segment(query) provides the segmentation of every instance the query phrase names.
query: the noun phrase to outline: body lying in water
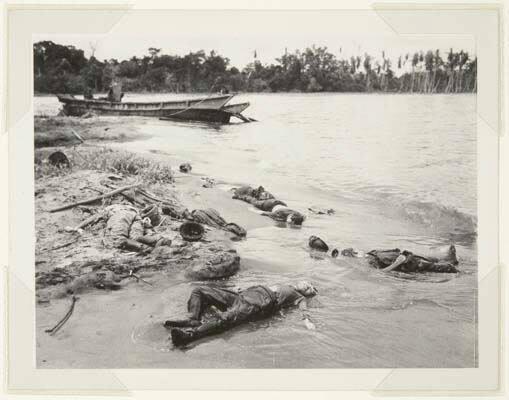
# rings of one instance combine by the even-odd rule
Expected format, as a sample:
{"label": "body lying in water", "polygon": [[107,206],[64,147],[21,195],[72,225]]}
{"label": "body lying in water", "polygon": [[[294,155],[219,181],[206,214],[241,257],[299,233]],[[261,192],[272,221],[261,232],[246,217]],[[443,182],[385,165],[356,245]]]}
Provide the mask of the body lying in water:
{"label": "body lying in water", "polygon": [[[384,272],[397,271],[408,273],[433,272],[440,273],[455,273],[459,272],[457,266],[459,263],[456,254],[456,249],[454,245],[450,245],[435,250],[435,254],[427,256],[419,255],[407,250],[391,249],[371,250],[367,254],[352,248],[343,249],[340,254],[338,249],[332,249],[331,256],[335,259],[339,254],[345,257],[350,257],[367,258],[369,265]],[[329,248],[325,242],[316,236],[311,236],[309,240],[309,247],[314,250],[327,252]]]}
{"label": "body lying in water", "polygon": [[[221,333],[238,325],[248,322],[268,317],[285,308],[296,306],[304,310],[306,309],[306,298],[313,297],[317,292],[316,288],[308,282],[302,281],[296,285],[254,286],[238,292],[206,286],[195,288],[192,292],[187,305],[189,317],[183,320],[167,320],[164,325],[171,330],[171,340],[175,346],[182,346],[204,337]],[[202,322],[202,315],[212,307],[221,310],[208,320]],[[312,325],[306,313],[304,319],[307,326]]]}
{"label": "body lying in water", "polygon": [[262,215],[267,216],[279,222],[284,222],[288,223],[301,226],[305,218],[305,216],[299,212],[295,210],[288,208],[284,206],[279,205],[274,207],[271,212],[263,212]]}
{"label": "body lying in water", "polygon": [[459,272],[457,267],[458,263],[455,247],[453,245],[448,246],[447,253],[439,257],[417,255],[407,250],[394,249],[386,250],[373,250],[367,253],[366,256],[370,265],[385,272],[393,271],[398,271],[408,273],[431,272],[444,273],[455,273]]}
{"label": "body lying in water", "polygon": [[303,214],[295,210],[288,208],[286,203],[275,198],[271,193],[267,191],[260,185],[256,190],[250,186],[243,186],[234,190],[233,199],[241,200],[250,204],[263,211],[262,215],[267,216],[279,222],[285,222],[301,226],[305,218]]}

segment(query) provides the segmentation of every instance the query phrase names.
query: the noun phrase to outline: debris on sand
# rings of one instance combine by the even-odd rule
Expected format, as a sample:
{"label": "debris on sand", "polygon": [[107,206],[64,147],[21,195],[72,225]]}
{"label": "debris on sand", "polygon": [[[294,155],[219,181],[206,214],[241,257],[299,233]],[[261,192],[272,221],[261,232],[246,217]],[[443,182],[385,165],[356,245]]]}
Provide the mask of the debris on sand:
{"label": "debris on sand", "polygon": [[[110,168],[112,161],[104,162],[104,170],[82,168],[70,157],[72,168],[60,171],[41,169],[36,179],[35,196],[37,240],[36,245],[36,294],[38,303],[48,303],[51,299],[72,296],[98,290],[105,291],[120,290],[130,285],[142,284],[148,287],[157,283],[157,273],[183,273],[189,279],[222,279],[234,275],[239,269],[240,258],[232,247],[231,237],[245,236],[245,229],[234,223],[228,223],[215,209],[196,210],[192,213],[182,204],[178,190],[174,188],[172,176],[167,174],[161,166],[154,172],[154,164],[139,162],[137,157],[125,157],[120,170]],[[198,241],[189,241],[185,234],[181,237],[179,232],[187,232],[189,226],[200,226],[199,232],[192,231]],[[151,173],[154,180],[145,180],[141,186],[139,176]],[[135,160],[136,168],[132,169],[127,160]],[[144,277],[147,273],[153,275],[150,283]],[[194,185],[201,186],[201,180],[197,177]],[[87,158],[87,148],[79,150]],[[61,202],[61,206],[55,207],[55,202]],[[207,239],[202,239],[206,229]],[[41,157],[40,150],[36,156]]]}
{"label": "debris on sand", "polygon": [[50,212],[56,212],[72,208],[81,205],[93,203],[116,195],[128,190],[132,189],[141,185],[141,183],[136,183],[136,184],[123,187],[104,194],[87,199],[76,202],[51,209]]}
{"label": "debris on sand", "polygon": [[186,270],[185,274],[187,278],[197,280],[207,280],[228,277],[234,275],[240,269],[240,258],[234,249],[229,251],[220,251],[219,253],[212,255],[207,261],[200,260],[195,263]]}
{"label": "debris on sand", "polygon": [[72,314],[74,310],[75,304],[79,298],[75,296],[72,297],[72,302],[71,306],[69,310],[63,318],[52,328],[45,331],[51,335],[55,334],[58,330],[60,330],[63,326],[68,320]]}
{"label": "debris on sand", "polygon": [[319,215],[333,215],[335,212],[335,210],[331,208],[322,208],[314,206],[312,206],[307,209],[311,212],[311,213]]}
{"label": "debris on sand", "polygon": [[211,188],[215,186],[216,185],[216,181],[214,179],[207,177],[202,177],[201,179],[206,182],[203,185],[202,183],[202,187],[207,188]]}
{"label": "debris on sand", "polygon": [[187,163],[184,163],[179,166],[179,170],[184,173],[189,173],[192,169],[192,168],[191,164]]}

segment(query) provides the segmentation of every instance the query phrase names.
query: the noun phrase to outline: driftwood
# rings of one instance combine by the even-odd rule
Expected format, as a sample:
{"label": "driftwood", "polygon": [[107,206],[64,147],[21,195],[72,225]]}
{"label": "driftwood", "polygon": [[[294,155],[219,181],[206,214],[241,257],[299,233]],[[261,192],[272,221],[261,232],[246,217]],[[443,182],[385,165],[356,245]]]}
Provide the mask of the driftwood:
{"label": "driftwood", "polygon": [[[145,206],[145,202],[137,200],[137,199],[123,192],[121,193],[120,193],[123,197],[133,204],[137,204],[141,206]],[[104,194],[104,191],[88,186],[87,185],[86,189],[89,189],[101,194]],[[103,184],[104,186],[110,189],[117,189],[115,186],[104,183]]]}
{"label": "driftwood", "polygon": [[70,129],[71,131],[74,136],[82,143],[84,143],[84,139],[76,132],[71,128]]}
{"label": "driftwood", "polygon": [[[145,206],[146,204],[145,202],[141,201],[130,195],[122,192],[121,195],[126,199],[131,202],[131,203],[140,205],[141,206]],[[114,189],[115,191],[116,187],[115,186],[104,183],[103,184],[103,185],[110,189]]]}
{"label": "driftwood", "polygon": [[78,242],[79,238],[79,237],[73,240],[62,244],[51,248],[43,249],[42,252],[51,251],[63,248],[73,244],[77,242]]}
{"label": "driftwood", "polygon": [[[140,270],[144,269],[159,270],[165,269],[177,265],[183,256],[179,255],[166,254],[156,257],[145,257],[139,256],[133,257],[128,256],[110,257],[106,258],[82,261],[75,261],[68,265],[67,270],[70,271],[95,271],[105,269],[123,277],[127,277],[131,273],[136,273]],[[184,260],[183,264],[188,263],[188,260]]]}
{"label": "driftwood", "polygon": [[126,277],[132,277],[136,279],[137,281],[141,281],[149,285],[150,286],[154,286],[151,283],[143,279],[137,275],[133,273],[133,270],[130,270],[130,272],[128,276]]}
{"label": "driftwood", "polygon": [[136,191],[145,197],[149,199],[158,203],[173,206],[175,206],[175,202],[158,198],[143,189],[139,189],[139,187]]}
{"label": "driftwood", "polygon": [[49,210],[50,213],[66,210],[80,205],[89,204],[103,199],[108,198],[121,193],[125,191],[130,189],[135,188],[141,185],[141,183],[137,183],[137,184],[126,186],[101,195],[96,197],[69,204],[62,206]]}
{"label": "driftwood", "polygon": [[51,335],[55,334],[67,321],[69,319],[73,312],[75,304],[79,297],[73,296],[71,306],[69,310],[66,314],[53,328],[45,330],[45,332],[49,333]]}

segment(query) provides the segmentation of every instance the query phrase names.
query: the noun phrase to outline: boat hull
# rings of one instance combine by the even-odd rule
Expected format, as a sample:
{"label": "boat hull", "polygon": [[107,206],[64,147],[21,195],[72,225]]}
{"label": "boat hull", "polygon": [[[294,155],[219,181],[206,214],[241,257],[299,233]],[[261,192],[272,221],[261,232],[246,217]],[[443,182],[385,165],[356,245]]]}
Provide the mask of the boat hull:
{"label": "boat hull", "polygon": [[194,99],[181,101],[163,102],[150,102],[146,103],[136,102],[111,102],[103,100],[87,100],[77,99],[69,95],[57,95],[59,101],[63,103],[63,113],[69,116],[81,116],[91,112],[96,115],[119,116],[128,116],[157,117],[161,119],[174,120],[202,121],[220,123],[229,123],[231,116],[237,116],[249,106],[249,103],[244,103],[229,105],[225,105],[234,95],[218,96]]}
{"label": "boat hull", "polygon": [[99,115],[163,117],[179,112],[186,109],[205,110],[220,110],[234,95],[219,96],[179,101],[163,102],[149,102],[145,103],[139,102],[112,102],[101,100],[81,100],[68,95],[59,95],[57,99],[64,104],[63,110],[66,115],[73,116],[81,116],[89,112],[92,112]]}
{"label": "boat hull", "polygon": [[225,105],[220,109],[224,111],[233,114],[239,114],[249,107],[250,103],[246,102],[247,103],[241,103],[229,105]]}
{"label": "boat hull", "polygon": [[229,123],[232,115],[231,113],[220,110],[200,109],[184,109],[178,112],[170,113],[159,118],[162,120],[174,120],[197,121],[201,121],[219,123]]}

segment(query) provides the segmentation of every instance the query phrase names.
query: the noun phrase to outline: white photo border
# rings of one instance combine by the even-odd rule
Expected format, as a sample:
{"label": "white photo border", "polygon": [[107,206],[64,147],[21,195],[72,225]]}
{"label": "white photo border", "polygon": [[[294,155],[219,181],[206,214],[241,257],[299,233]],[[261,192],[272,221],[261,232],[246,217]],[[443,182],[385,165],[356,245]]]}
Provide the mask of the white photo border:
{"label": "white photo border", "polygon": [[[7,306],[6,343],[7,389],[13,393],[127,394],[134,390],[367,390],[382,394],[426,393],[449,394],[497,392],[500,387],[500,351],[501,273],[499,253],[499,143],[502,130],[502,34],[500,5],[455,4],[372,4],[368,2],[345,2],[315,1],[311,8],[315,10],[370,13],[378,16],[396,33],[402,35],[472,35],[477,43],[478,68],[477,119],[478,155],[478,322],[479,367],[459,369],[277,369],[243,369],[71,370],[43,370],[35,368],[35,309],[34,250],[35,244],[33,190],[33,92],[32,37],[39,34],[101,34],[131,29],[145,29],[156,32],[164,27],[154,23],[150,26],[136,24],[137,18],[148,13],[170,16],[174,9],[211,9],[211,4],[202,0],[179,5],[174,1],[153,1],[148,3],[98,5],[93,3],[73,4],[9,5],[5,11],[6,43],[4,48],[6,79],[4,127],[8,138],[8,213]],[[213,9],[243,10],[258,9],[291,11],[296,8],[310,8],[297,2],[215,1]]]}

